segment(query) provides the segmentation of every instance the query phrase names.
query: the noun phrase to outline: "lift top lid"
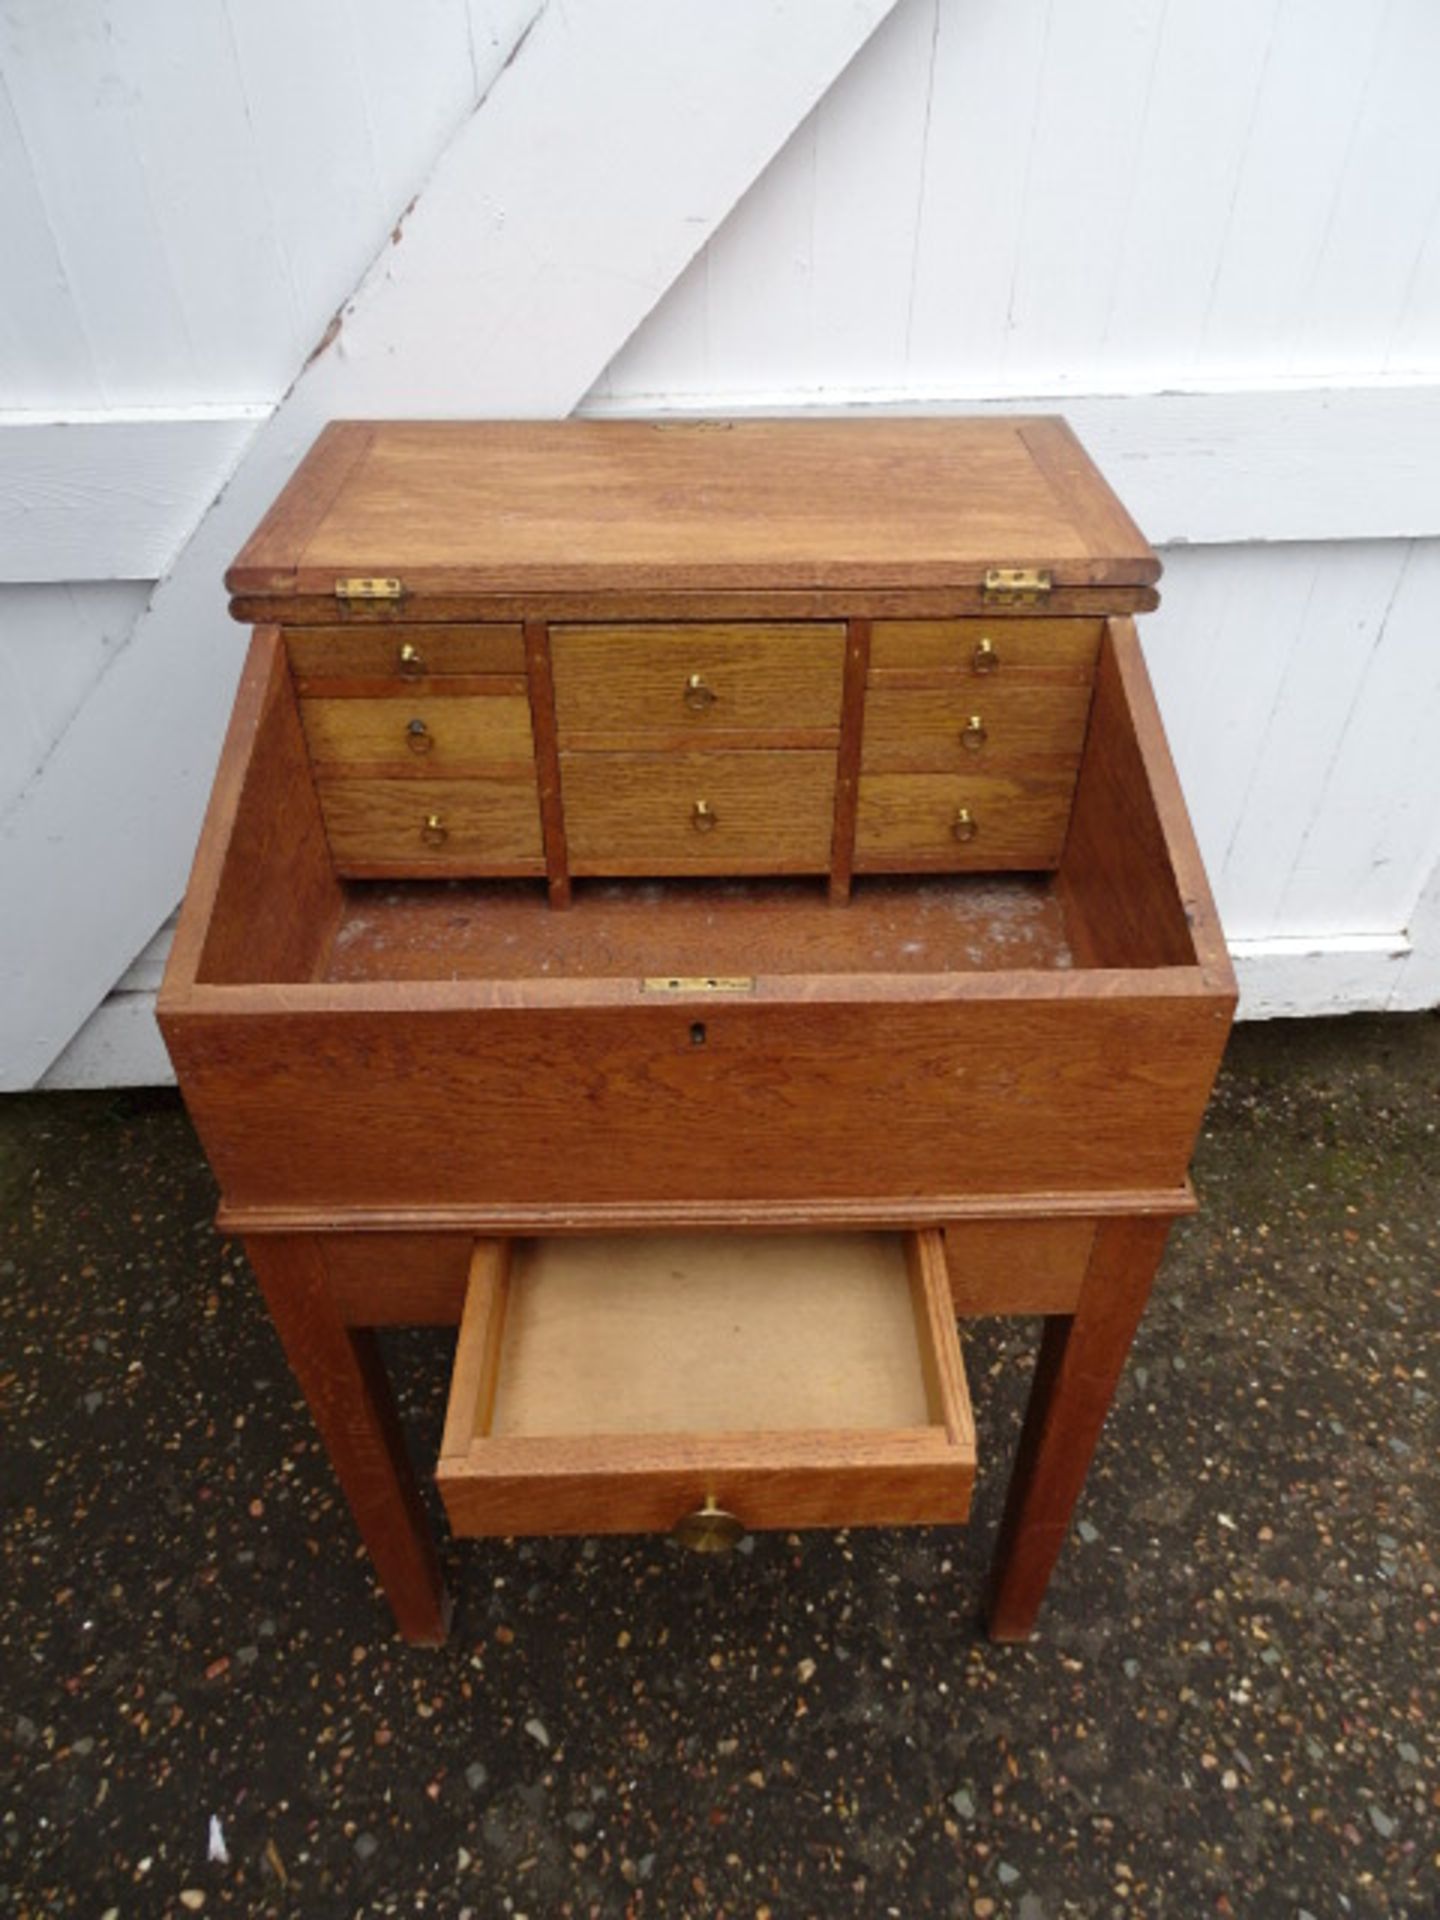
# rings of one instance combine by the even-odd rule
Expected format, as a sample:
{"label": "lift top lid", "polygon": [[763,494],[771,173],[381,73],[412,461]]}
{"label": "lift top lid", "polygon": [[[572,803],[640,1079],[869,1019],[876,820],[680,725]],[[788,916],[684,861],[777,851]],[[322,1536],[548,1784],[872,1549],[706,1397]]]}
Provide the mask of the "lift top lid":
{"label": "lift top lid", "polygon": [[1157,558],[1062,418],[1014,417],[696,421],[436,422],[336,422],[325,430],[226,576],[252,618],[256,600],[336,595],[341,582],[371,583],[415,614],[440,599],[454,618],[467,595],[629,596],[746,589],[882,591],[975,587],[1002,568],[1049,576],[1051,589],[1087,589],[1085,604],[1106,611],[1104,589],[1130,589],[1112,610],[1153,602],[1134,594],[1159,578]]}

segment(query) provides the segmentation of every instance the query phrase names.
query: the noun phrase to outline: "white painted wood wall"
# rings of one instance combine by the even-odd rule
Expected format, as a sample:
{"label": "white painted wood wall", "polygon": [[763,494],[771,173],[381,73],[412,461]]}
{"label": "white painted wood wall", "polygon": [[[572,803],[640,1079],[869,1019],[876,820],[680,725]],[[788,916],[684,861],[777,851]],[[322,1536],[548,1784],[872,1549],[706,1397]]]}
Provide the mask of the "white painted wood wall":
{"label": "white painted wood wall", "polygon": [[[722,225],[702,190],[722,161],[695,133],[696,257],[671,287],[660,265],[583,406],[605,412],[1051,406],[1067,412],[1166,557],[1165,604],[1143,627],[1162,704],[1253,1014],[1440,1003],[1440,170],[1440,8],[1426,0],[910,0],[864,8],[835,1],[866,45],[812,109],[818,85],[731,114],[751,172],[784,142]],[[232,0],[10,0],[0,28],[0,602],[0,835],[24,836],[37,783],[206,510],[378,254],[397,221],[490,88],[537,9],[537,0]],[[164,1070],[149,1024],[153,948],[49,1070],[52,1085],[150,1077]],[[585,245],[641,261],[659,187],[568,225],[541,199],[525,249],[554,278],[604,270]],[[441,410],[448,390],[500,412],[457,349],[439,292],[406,308],[403,339],[420,374],[384,389],[392,412]],[[586,98],[637,88],[636,0],[567,0],[566,31],[613,26],[614,61],[587,56]],[[564,141],[563,67],[541,65],[548,14],[505,78],[537,89],[507,138]],[[776,48],[815,35],[817,14],[785,0],[753,0],[756,76],[772,76]],[[704,73],[718,15],[675,3],[644,20]],[[457,254],[476,245],[464,196],[434,190]],[[514,412],[570,403],[519,369]],[[99,803],[127,753],[119,737],[94,757]],[[582,179],[601,159],[594,134],[561,159]],[[122,916],[96,873],[95,914]],[[552,360],[568,346],[563,331],[535,346]],[[191,783],[182,802],[193,835],[200,796]]]}

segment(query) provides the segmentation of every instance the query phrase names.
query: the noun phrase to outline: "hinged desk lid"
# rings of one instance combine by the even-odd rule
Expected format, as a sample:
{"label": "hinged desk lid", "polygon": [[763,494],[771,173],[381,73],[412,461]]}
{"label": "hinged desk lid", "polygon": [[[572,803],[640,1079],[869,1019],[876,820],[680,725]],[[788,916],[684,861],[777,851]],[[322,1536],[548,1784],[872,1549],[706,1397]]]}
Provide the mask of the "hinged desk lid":
{"label": "hinged desk lid", "polygon": [[227,575],[230,591],[247,599],[310,596],[400,600],[414,612],[428,599],[505,594],[623,595],[746,589],[911,589],[967,587],[1034,606],[1053,589],[1145,588],[1159,576],[1159,561],[1062,419],[1051,417],[885,419],[489,422],[336,422],[326,429]]}

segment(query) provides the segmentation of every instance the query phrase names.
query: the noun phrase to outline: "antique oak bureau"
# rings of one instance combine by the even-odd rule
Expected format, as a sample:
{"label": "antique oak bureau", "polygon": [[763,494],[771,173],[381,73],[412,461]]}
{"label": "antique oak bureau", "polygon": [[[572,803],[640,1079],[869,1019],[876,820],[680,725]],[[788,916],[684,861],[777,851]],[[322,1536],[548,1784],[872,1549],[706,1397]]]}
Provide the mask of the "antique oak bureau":
{"label": "antique oak bureau", "polygon": [[443,1638],[449,1604],[374,1331],[388,1324],[456,1325],[455,1371],[436,1473],[452,1529],[471,1535],[662,1530],[714,1550],[744,1529],[961,1521],[977,1459],[956,1315],[1044,1315],[1040,1355],[995,1559],[988,1628],[1008,1640],[1030,1632],[1172,1220],[1193,1206],[1186,1165],[1233,1015],[1234,984],[1131,621],[1156,602],[1157,559],[1061,420],[1019,419],[644,423],[336,423],[323,434],[227,576],[235,615],[255,629],[161,998],[160,1019],[188,1105],[222,1188],[221,1225],[240,1234],[403,1634]]}

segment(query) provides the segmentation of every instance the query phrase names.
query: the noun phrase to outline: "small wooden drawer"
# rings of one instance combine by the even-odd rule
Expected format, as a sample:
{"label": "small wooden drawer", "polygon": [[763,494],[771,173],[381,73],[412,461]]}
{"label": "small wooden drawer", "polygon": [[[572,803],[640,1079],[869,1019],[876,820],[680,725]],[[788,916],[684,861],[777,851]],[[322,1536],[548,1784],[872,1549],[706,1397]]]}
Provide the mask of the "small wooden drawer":
{"label": "small wooden drawer", "polygon": [[865,771],[914,770],[972,772],[1032,768],[1038,771],[1074,771],[1083,747],[1090,699],[1089,686],[952,683],[941,685],[871,685],[865,703],[862,767]]}
{"label": "small wooden drawer", "polygon": [[1044,869],[1057,867],[1064,844],[1074,784],[1073,776],[1010,777],[918,772],[862,773],[859,784],[855,862],[857,870],[947,870]]}
{"label": "small wooden drawer", "polygon": [[836,754],[824,750],[722,751],[688,753],[568,753],[561,756],[563,805],[571,871],[579,875],[819,872],[828,867],[832,837]]}
{"label": "small wooden drawer", "polygon": [[461,1535],[626,1533],[674,1530],[691,1545],[727,1545],[745,1529],[959,1522],[968,1516],[976,1463],[974,1428],[940,1234],[928,1229],[914,1234],[694,1235],[480,1242],[472,1265],[436,1479],[453,1527]]}
{"label": "small wooden drawer", "polygon": [[349,768],[385,769],[401,773],[482,772],[505,768],[528,774],[534,761],[529,701],[523,693],[487,696],[423,693],[380,698],[305,698],[299,703],[311,759],[324,773]]}
{"label": "small wooden drawer", "polygon": [[461,779],[344,779],[319,781],[317,790],[333,861],[340,874],[524,874],[544,871],[539,805],[533,771],[520,776],[472,777]]}
{"label": "small wooden drawer", "polygon": [[990,620],[975,617],[957,619],[885,620],[874,622],[871,639],[870,670],[953,671],[973,681],[994,684],[1017,677],[1087,683],[1093,674],[1103,622],[1082,618],[1039,619],[1013,618]]}
{"label": "small wooden drawer", "polygon": [[667,744],[683,747],[724,744],[736,734],[776,735],[775,744],[818,745],[839,733],[845,630],[841,623],[730,624],[558,626],[550,630],[558,728],[561,747],[616,747]]}
{"label": "small wooden drawer", "polygon": [[525,675],[523,629],[519,623],[469,624],[388,624],[377,626],[290,627],[285,631],[289,663],[301,693],[330,690],[331,681],[375,681],[380,692],[388,685],[405,686],[450,676],[487,675]]}

